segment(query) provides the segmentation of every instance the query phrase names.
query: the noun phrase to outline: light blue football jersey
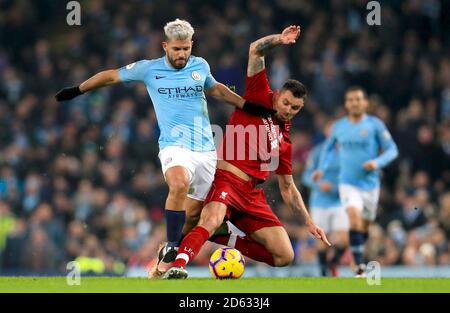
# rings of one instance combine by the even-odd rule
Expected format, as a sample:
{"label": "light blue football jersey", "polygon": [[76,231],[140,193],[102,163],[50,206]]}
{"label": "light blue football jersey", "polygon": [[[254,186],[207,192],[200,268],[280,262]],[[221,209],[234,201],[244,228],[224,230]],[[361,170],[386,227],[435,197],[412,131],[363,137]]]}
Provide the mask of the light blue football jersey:
{"label": "light blue football jersey", "polygon": [[[387,165],[398,156],[398,149],[384,123],[376,117],[367,114],[357,123],[353,123],[346,117],[340,119],[333,124],[332,132],[323,149],[320,162],[319,169],[325,172],[330,160],[330,153],[337,143],[339,151],[340,165],[339,183],[352,185],[364,190],[371,190],[379,187],[380,183],[380,175],[379,170]],[[378,166],[377,170],[369,171],[364,169],[363,164],[370,160],[375,160]]]}
{"label": "light blue football jersey", "polygon": [[330,157],[329,164],[321,180],[331,183],[332,187],[329,192],[324,192],[320,191],[319,184],[321,182],[314,182],[311,177],[313,172],[318,169],[321,153],[325,143],[323,142],[315,147],[309,154],[305,170],[302,177],[303,184],[311,189],[309,200],[309,207],[314,208],[329,209],[336,208],[341,206],[338,189],[339,179],[339,158],[338,151],[334,148],[330,153]]}
{"label": "light blue football jersey", "polygon": [[208,114],[205,90],[214,86],[216,82],[210,71],[209,65],[203,58],[191,56],[183,69],[174,69],[165,57],[151,60],[143,60],[130,64],[119,69],[119,75],[122,82],[142,81],[145,85],[153,103],[160,131],[159,144],[160,149],[170,146],[180,146],[195,151],[211,151],[215,150],[211,127]]}

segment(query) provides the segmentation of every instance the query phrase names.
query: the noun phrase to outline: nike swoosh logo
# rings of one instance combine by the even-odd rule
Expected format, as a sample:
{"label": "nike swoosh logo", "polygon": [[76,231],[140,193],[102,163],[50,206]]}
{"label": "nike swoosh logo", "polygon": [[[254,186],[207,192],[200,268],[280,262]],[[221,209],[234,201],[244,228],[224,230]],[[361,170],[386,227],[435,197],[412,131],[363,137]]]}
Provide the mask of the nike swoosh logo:
{"label": "nike swoosh logo", "polygon": [[163,78],[167,77],[165,76],[155,76],[155,77],[157,80]]}

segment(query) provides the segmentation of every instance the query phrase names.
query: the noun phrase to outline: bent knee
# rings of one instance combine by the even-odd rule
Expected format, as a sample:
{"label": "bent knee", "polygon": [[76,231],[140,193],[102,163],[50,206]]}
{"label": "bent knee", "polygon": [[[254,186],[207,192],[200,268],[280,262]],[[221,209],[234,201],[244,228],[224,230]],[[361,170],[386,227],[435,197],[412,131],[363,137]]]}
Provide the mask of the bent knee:
{"label": "bent knee", "polygon": [[203,227],[209,231],[211,233],[212,233],[222,224],[223,220],[224,219],[219,216],[215,215],[206,215],[208,216],[203,216],[201,217],[199,222],[198,225]]}
{"label": "bent knee", "polygon": [[294,260],[295,254],[294,256],[294,251],[291,249],[287,249],[278,255],[274,255],[274,266],[278,267],[282,267],[290,265]]}
{"label": "bent knee", "polygon": [[176,194],[187,193],[189,188],[189,184],[188,180],[182,179],[177,179],[168,183],[169,189],[169,193]]}

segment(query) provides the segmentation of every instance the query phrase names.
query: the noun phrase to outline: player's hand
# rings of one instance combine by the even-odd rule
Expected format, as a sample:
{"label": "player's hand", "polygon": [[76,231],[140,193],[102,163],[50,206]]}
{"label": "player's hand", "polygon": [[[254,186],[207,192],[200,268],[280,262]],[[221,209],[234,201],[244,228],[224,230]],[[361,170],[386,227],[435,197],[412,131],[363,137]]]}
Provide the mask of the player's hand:
{"label": "player's hand", "polygon": [[313,172],[311,178],[314,182],[316,182],[323,176],[323,172],[319,170],[317,170]]}
{"label": "player's hand", "polygon": [[371,171],[377,169],[377,164],[375,160],[370,160],[368,161],[363,164],[363,168],[366,170]]}
{"label": "player's hand", "polygon": [[329,246],[331,246],[331,243],[329,242],[325,233],[321,228],[316,225],[311,221],[309,222],[307,222],[308,229],[311,234],[318,239],[319,239],[324,243]]}
{"label": "player's hand", "polygon": [[321,192],[325,192],[326,193],[330,191],[332,187],[332,184],[330,182],[326,181],[322,181],[321,183],[320,181],[319,188]]}
{"label": "player's hand", "polygon": [[286,27],[281,34],[280,39],[283,45],[284,44],[291,44],[295,43],[298,38],[300,34],[301,30],[300,26],[296,26],[292,25],[287,27]]}
{"label": "player's hand", "polygon": [[61,89],[55,96],[55,99],[58,101],[63,101],[70,100],[84,93],[79,89],[79,86],[75,86],[73,87],[69,87]]}

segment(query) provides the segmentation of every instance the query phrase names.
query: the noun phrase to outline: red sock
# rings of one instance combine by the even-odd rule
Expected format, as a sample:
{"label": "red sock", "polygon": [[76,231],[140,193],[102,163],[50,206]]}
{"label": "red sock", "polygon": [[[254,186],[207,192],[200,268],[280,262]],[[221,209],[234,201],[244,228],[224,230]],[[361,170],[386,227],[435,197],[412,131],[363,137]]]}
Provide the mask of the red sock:
{"label": "red sock", "polygon": [[[272,254],[261,244],[256,241],[249,236],[242,237],[238,236],[237,237],[234,247],[244,255],[254,260],[265,263],[269,265],[274,266],[274,262]],[[215,237],[211,238],[215,243],[221,244],[227,246],[229,241],[230,235],[220,235]]]}
{"label": "red sock", "polygon": [[204,228],[200,226],[197,226],[191,230],[183,239],[180,244],[176,259],[173,264],[173,266],[180,267],[185,267],[188,262],[195,258],[195,257],[199,252],[201,248],[208,239],[209,237],[209,232]]}

